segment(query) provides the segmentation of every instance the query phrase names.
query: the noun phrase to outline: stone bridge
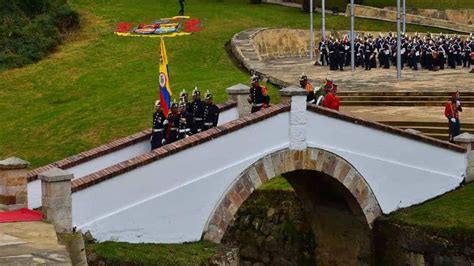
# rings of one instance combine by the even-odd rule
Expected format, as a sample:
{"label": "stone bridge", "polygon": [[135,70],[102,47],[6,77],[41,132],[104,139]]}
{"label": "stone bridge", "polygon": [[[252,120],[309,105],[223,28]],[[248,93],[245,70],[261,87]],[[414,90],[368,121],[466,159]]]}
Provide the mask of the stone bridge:
{"label": "stone bridge", "polygon": [[41,190],[36,179],[38,174],[54,167],[62,168],[74,174],[72,182],[72,213],[73,225],[84,231],[90,231],[97,239],[133,242],[179,243],[204,239],[219,243],[235,213],[252,192],[268,180],[280,175],[288,177],[303,201],[310,202],[319,194],[315,181],[329,179],[352,211],[369,228],[378,216],[420,203],[454,189],[464,181],[468,168],[468,150],[463,147],[339,113],[334,111],[306,104],[305,92],[299,88],[289,87],[281,90],[282,103],[253,114],[246,114],[245,101],[249,87],[237,85],[228,89],[232,101],[220,106],[222,113],[220,126],[149,152],[149,130],[130,136],[34,170],[29,173],[29,207],[40,207]]}

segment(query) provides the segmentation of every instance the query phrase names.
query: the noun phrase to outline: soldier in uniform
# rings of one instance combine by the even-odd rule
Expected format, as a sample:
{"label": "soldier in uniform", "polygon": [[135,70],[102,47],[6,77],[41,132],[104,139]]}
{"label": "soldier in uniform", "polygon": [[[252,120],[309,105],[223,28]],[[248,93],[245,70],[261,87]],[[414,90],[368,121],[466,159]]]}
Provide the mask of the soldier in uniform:
{"label": "soldier in uniform", "polygon": [[371,43],[366,39],[364,43],[364,60],[365,70],[370,70],[372,65],[371,64],[371,60],[373,56],[373,49]]}
{"label": "soldier in uniform", "polygon": [[187,103],[183,101],[182,100],[179,104],[179,113],[178,118],[179,116],[178,129],[178,139],[183,139],[187,137],[192,134],[191,131],[193,121],[193,117],[192,116],[187,110]]}
{"label": "soldier in uniform", "polygon": [[186,112],[191,114],[192,112],[192,105],[188,100],[188,94],[184,89],[180,94],[180,105],[182,101],[183,102],[184,102],[186,106]]}
{"label": "soldier in uniform", "polygon": [[167,143],[171,143],[177,140],[178,140],[179,120],[178,104],[174,101],[171,104],[171,109],[167,119],[169,123],[168,126],[168,130],[166,135]]}
{"label": "soldier in uniform", "polygon": [[194,120],[193,121],[192,133],[195,134],[201,132],[203,125],[204,105],[202,101],[201,100],[201,93],[198,89],[197,87],[196,87],[193,92],[192,110],[191,114],[192,114]]}
{"label": "soldier in uniform", "polygon": [[445,108],[445,115],[448,120],[449,126],[449,141],[453,143],[454,137],[455,137],[460,134],[460,127],[459,112],[462,112],[462,109],[461,104],[459,100],[459,92],[457,92],[452,94],[451,100],[446,103]]}
{"label": "soldier in uniform", "polygon": [[259,85],[259,80],[258,76],[254,75],[251,78],[251,83],[250,94],[247,100],[252,105],[251,112],[252,113],[259,111],[268,107],[269,105],[270,99],[267,88]]}
{"label": "soldier in uniform", "polygon": [[307,100],[305,100],[309,103],[315,103],[314,90],[314,89],[311,83],[308,82],[308,78],[307,77],[303,72],[299,79],[301,88],[305,90],[307,93]]}
{"label": "soldier in uniform", "polygon": [[218,122],[219,114],[219,108],[212,102],[213,98],[212,94],[208,91],[207,92],[205,96],[204,111],[204,122],[203,131],[217,126]]}
{"label": "soldier in uniform", "polygon": [[329,60],[327,45],[327,41],[322,41],[319,43],[320,57],[320,61],[322,66],[329,65],[328,58]]}
{"label": "soldier in uniform", "polygon": [[160,101],[156,101],[155,104],[155,111],[153,115],[153,123],[151,139],[151,148],[152,150],[158,148],[162,146],[166,143],[165,134],[165,128],[168,123],[168,122],[165,116],[161,107]]}

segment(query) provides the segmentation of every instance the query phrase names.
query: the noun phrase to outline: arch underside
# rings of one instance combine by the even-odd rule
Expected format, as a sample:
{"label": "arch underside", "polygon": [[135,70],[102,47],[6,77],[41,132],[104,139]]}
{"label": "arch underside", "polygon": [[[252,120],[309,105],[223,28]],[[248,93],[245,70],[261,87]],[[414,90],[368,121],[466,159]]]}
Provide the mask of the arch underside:
{"label": "arch underside", "polygon": [[234,218],[234,216],[239,208],[255,189],[259,188],[263,183],[274,177],[299,170],[308,170],[320,172],[335,179],[343,185],[353,197],[359,206],[368,225],[371,226],[374,220],[382,214],[381,209],[373,192],[370,187],[360,173],[349,163],[344,159],[337,155],[328,151],[309,147],[304,150],[299,151],[295,150],[284,149],[265,156],[261,158],[241,173],[220,200],[210,217],[203,233],[203,239],[217,243],[221,242],[227,228]]}

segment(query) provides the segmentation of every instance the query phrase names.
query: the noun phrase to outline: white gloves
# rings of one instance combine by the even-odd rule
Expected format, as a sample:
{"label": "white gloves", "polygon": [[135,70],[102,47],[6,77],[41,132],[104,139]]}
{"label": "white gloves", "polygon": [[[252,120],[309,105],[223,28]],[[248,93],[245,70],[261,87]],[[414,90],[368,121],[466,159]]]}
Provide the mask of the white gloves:
{"label": "white gloves", "polygon": [[457,100],[456,103],[456,107],[459,107],[461,104],[459,100]]}
{"label": "white gloves", "polygon": [[452,123],[456,123],[456,119],[454,118],[452,118],[450,119]]}
{"label": "white gloves", "polygon": [[166,143],[166,139],[162,139],[162,145],[165,145]]}
{"label": "white gloves", "polygon": [[163,125],[168,125],[169,121],[168,123],[168,120],[164,120]]}

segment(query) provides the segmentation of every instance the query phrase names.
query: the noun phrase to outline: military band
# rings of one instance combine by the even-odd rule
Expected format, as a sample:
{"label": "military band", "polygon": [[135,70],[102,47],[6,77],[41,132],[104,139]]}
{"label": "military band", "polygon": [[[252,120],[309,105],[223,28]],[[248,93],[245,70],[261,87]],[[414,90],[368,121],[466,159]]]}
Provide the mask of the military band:
{"label": "military band", "polygon": [[[434,70],[444,69],[446,66],[453,69],[457,67],[464,67],[469,68],[474,62],[474,37],[472,34],[463,40],[459,35],[446,35],[442,34],[436,35],[428,33],[424,36],[421,36],[417,33],[413,36],[402,34],[401,39],[401,68],[407,66],[413,70],[418,70],[419,64],[423,69]],[[354,40],[355,66],[364,68],[367,70],[377,67],[377,59],[378,61],[378,66],[387,69],[391,66],[396,66],[397,60],[397,39],[394,34],[390,33],[385,37],[381,34],[376,38],[370,34],[363,38],[357,38]],[[318,51],[320,54],[319,62],[314,65],[329,65],[330,70],[343,70],[343,66],[349,66],[351,55],[349,38],[346,36],[341,40],[331,37],[329,37],[326,41],[320,42]]]}

